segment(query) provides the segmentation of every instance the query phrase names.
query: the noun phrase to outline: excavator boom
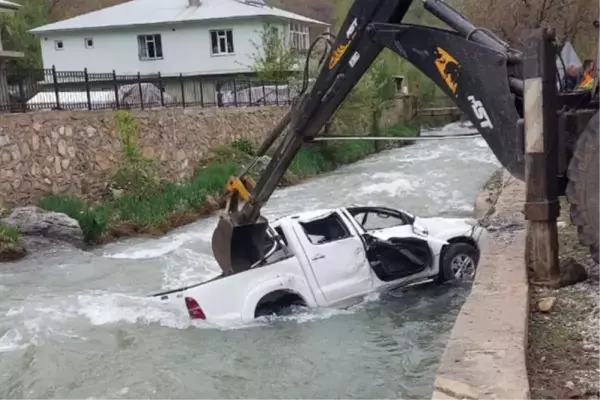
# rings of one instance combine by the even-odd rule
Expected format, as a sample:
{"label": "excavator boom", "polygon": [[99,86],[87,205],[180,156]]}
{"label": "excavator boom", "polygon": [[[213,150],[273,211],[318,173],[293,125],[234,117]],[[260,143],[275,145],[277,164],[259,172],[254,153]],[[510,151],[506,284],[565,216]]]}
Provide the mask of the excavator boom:
{"label": "excavator boom", "polygon": [[261,156],[280,138],[270,162],[256,183],[244,180],[245,170],[240,176],[231,178],[228,184],[229,200],[214,233],[212,243],[214,256],[226,275],[249,269],[263,260],[267,238],[268,222],[261,215],[261,209],[270,197],[301,147],[318,135],[347,96],[383,50],[387,48],[407,60],[439,86],[473,122],[502,164],[517,178],[522,179],[524,175],[522,131],[520,127],[523,84],[520,74],[521,54],[489,32],[476,28],[464,17],[441,0],[423,0],[424,8],[450,26],[450,30],[401,23],[413,0],[355,0],[339,30],[321,67],[320,72],[311,88],[303,91],[291,109],[264,142],[257,156]]}

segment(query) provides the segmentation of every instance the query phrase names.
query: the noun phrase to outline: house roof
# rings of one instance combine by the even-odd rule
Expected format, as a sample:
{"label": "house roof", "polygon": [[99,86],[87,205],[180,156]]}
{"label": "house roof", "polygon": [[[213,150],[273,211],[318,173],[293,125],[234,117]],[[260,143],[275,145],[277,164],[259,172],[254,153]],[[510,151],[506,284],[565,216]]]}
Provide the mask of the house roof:
{"label": "house roof", "polygon": [[[249,4],[242,0],[201,0],[199,7],[189,7],[189,0],[133,0],[122,4],[106,8],[32,29],[28,32],[37,33],[56,31],[77,30],[123,26],[158,24],[200,21],[233,18],[246,18],[268,16],[295,20],[313,24],[328,25],[327,23],[309,18],[304,16],[265,5],[257,5]],[[254,4],[259,2],[255,0]]]}
{"label": "house roof", "polygon": [[15,10],[19,9],[21,6],[22,5],[6,0],[0,0],[0,9],[4,9]]}

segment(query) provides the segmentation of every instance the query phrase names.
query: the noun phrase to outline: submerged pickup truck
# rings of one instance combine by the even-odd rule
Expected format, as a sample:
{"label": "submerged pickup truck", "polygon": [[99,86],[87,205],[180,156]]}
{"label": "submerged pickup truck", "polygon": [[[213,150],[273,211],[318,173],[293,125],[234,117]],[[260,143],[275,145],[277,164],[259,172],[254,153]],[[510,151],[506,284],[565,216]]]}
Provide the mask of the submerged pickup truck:
{"label": "submerged pickup truck", "polygon": [[383,207],[352,207],[307,212],[285,217],[271,223],[264,259],[247,270],[231,275],[222,275],[202,283],[151,295],[187,313],[191,318],[217,322],[248,322],[260,316],[285,313],[295,306],[314,308],[323,307],[346,307],[361,301],[368,293],[433,280],[442,282],[473,278],[479,259],[481,239],[485,230],[473,219],[419,218],[405,211]]}

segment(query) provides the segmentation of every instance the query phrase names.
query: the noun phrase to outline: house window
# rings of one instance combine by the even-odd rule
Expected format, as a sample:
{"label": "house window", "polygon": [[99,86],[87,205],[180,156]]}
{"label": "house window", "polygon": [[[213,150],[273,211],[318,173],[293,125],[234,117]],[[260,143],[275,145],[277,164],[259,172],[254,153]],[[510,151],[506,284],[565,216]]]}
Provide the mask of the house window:
{"label": "house window", "polygon": [[85,38],[84,41],[85,47],[89,49],[93,48],[94,46],[94,42],[92,38]]}
{"label": "house window", "polygon": [[308,26],[298,25],[300,24],[290,23],[290,48],[293,50],[302,51],[306,51],[309,46],[309,30]]}
{"label": "house window", "polygon": [[55,49],[58,50],[63,50],[64,48],[64,44],[62,40],[55,40],[54,43]]}
{"label": "house window", "polygon": [[140,60],[154,60],[163,58],[163,54],[161,36],[160,34],[152,34],[148,35],[138,35],[138,42],[139,56]]}
{"label": "house window", "polygon": [[232,30],[216,30],[210,32],[211,38],[212,55],[233,54],[234,50]]}

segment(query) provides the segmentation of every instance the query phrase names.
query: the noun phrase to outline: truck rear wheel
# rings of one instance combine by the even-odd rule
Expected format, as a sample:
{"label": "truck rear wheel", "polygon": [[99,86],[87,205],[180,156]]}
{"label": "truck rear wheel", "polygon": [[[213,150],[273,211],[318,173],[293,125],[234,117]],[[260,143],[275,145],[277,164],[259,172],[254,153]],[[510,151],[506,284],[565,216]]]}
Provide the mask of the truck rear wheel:
{"label": "truck rear wheel", "polygon": [[568,183],[566,191],[566,195],[570,205],[570,217],[573,224],[577,227],[579,239],[582,244],[589,247],[593,260],[599,262],[599,191],[600,187],[599,170],[599,113],[597,112],[591,119],[577,141],[568,170]]}

